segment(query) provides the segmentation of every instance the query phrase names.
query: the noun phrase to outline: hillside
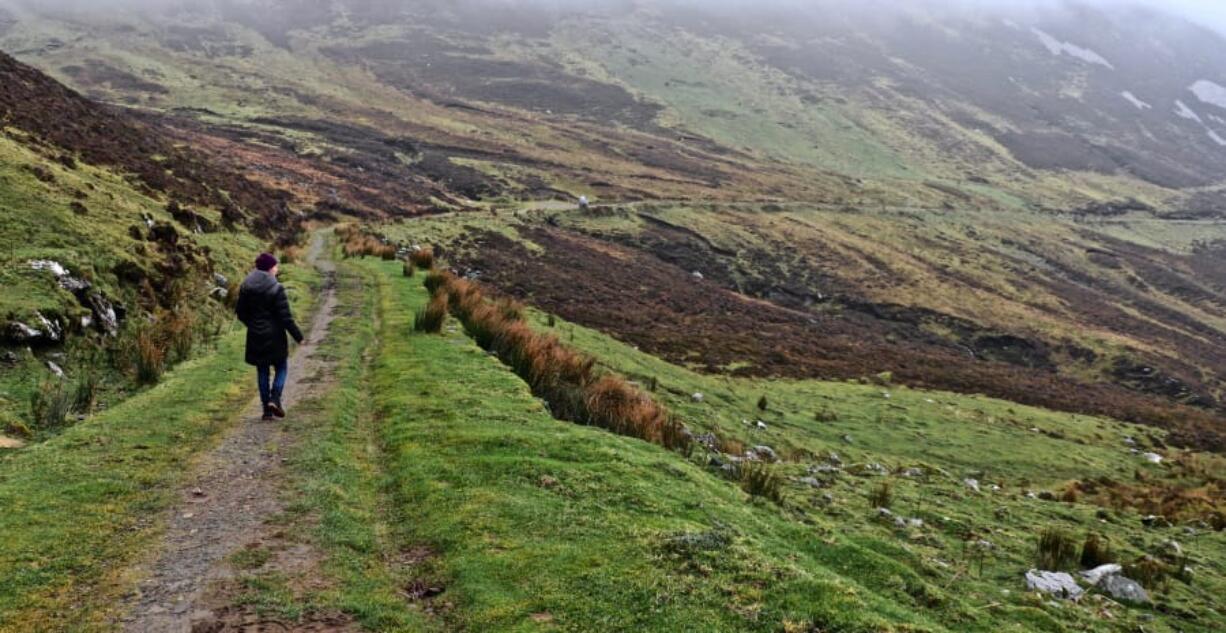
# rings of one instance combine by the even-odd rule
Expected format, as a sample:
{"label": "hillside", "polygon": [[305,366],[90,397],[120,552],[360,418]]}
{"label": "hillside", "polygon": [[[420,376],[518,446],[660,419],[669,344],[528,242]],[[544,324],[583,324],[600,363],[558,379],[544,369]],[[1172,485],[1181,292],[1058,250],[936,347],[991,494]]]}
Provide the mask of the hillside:
{"label": "hillside", "polygon": [[[1006,10],[890,2],[760,3],[366,0],[0,1],[0,518],[0,631],[377,631],[1196,632],[1226,629],[1226,180],[1226,37],[1155,8],[1049,1]],[[261,421],[232,310],[238,280],[265,249],[282,257],[284,282],[308,340],[291,352],[286,421]],[[1063,591],[1036,588],[1038,572],[1070,574]]]}

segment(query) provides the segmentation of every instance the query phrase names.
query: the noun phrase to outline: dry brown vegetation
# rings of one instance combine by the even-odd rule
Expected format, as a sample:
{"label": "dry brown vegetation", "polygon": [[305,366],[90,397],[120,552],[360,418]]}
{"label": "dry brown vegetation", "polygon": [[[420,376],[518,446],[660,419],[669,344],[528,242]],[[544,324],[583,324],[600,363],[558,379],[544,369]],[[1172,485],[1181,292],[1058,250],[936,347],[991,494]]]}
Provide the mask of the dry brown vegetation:
{"label": "dry brown vegetation", "polygon": [[413,251],[409,255],[409,261],[415,266],[424,270],[430,270],[434,268],[435,257],[432,248],[425,248]]}
{"label": "dry brown vegetation", "polygon": [[560,419],[593,426],[660,445],[670,450],[687,453],[692,449],[692,437],[683,423],[643,392],[618,375],[596,372],[594,359],[561,344],[556,336],[537,333],[523,321],[523,305],[508,299],[489,301],[477,284],[446,272],[435,272],[427,276],[425,285],[433,297],[431,304],[447,305],[479,346],[494,353],[529,384],[534,394],[547,402],[553,415]]}
{"label": "dry brown vegetation", "polygon": [[366,232],[359,228],[352,225],[342,225],[337,227],[335,231],[342,244],[342,252],[345,258],[360,258],[369,256],[378,257],[384,260],[394,260],[397,252],[396,246],[385,242],[382,238]]}

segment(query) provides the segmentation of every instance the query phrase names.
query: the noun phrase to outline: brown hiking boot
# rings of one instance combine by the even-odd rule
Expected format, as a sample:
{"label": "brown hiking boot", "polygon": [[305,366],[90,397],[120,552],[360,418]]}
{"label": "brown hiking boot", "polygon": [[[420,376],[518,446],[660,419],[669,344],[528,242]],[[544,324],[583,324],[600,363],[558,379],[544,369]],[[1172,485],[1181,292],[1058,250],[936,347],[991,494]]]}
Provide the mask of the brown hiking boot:
{"label": "brown hiking boot", "polygon": [[277,418],[286,418],[286,413],[283,407],[280,402],[274,402],[267,405],[273,416]]}
{"label": "brown hiking boot", "polygon": [[262,421],[272,421],[276,419],[274,410],[271,404],[265,404],[263,410]]}

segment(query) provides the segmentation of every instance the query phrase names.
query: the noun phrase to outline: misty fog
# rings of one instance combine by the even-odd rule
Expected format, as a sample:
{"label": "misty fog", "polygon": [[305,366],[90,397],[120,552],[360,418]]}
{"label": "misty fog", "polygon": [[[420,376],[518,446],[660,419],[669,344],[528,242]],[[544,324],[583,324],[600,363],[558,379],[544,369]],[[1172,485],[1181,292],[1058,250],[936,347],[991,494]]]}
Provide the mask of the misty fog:
{"label": "misty fog", "polygon": [[[1123,12],[1145,9],[1178,15],[1226,33],[1226,4],[1215,0],[858,0],[644,0],[458,0],[447,2],[432,0],[344,0],[342,6],[387,8],[398,3],[418,9],[432,5],[460,10],[496,7],[502,11],[521,9],[554,14],[582,11],[623,12],[638,9],[681,10],[698,14],[751,12],[755,14],[833,12],[839,16],[854,12],[882,17],[895,13],[949,14],[957,17],[1005,14],[1038,18],[1045,12],[1074,9],[1080,5],[1089,5]],[[121,9],[190,8],[198,11],[213,6],[255,5],[266,12],[279,3],[249,0],[0,0],[0,7],[20,8],[35,12],[44,11],[92,13]],[[281,3],[292,7],[303,0],[289,0]]]}

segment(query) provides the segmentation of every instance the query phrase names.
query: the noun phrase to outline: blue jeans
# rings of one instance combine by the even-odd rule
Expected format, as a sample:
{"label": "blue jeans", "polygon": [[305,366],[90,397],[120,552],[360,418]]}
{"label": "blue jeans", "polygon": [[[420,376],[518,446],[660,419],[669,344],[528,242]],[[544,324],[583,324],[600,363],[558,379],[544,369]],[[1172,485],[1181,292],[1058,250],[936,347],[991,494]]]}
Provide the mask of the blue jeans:
{"label": "blue jeans", "polygon": [[[279,363],[272,365],[265,365],[257,366],[257,377],[261,402],[265,405],[273,402],[280,403],[287,378],[288,368],[288,359],[282,359]],[[270,374],[273,370],[275,374],[270,384]]]}

